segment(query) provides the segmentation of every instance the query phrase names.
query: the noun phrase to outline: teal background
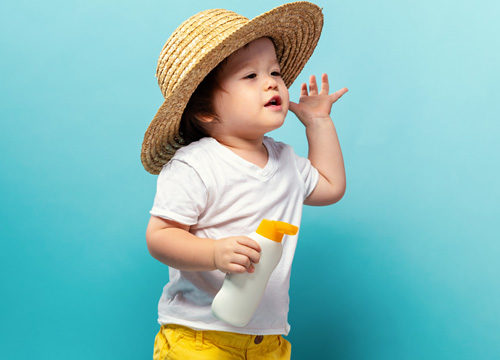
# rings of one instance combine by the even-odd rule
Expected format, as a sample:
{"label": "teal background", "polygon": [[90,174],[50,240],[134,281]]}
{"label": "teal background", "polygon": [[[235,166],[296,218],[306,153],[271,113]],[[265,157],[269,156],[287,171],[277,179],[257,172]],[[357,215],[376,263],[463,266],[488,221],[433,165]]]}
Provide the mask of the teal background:
{"label": "teal background", "polygon": [[[342,201],[327,207],[305,207],[291,281],[290,335],[294,359],[500,359],[500,248],[498,230],[499,208],[499,75],[500,51],[498,45],[500,3],[493,1],[391,1],[315,1],[324,8],[325,26],[316,51],[290,90],[291,100],[298,101],[300,84],[312,74],[328,73],[332,92],[346,86],[350,91],[333,106],[332,116],[343,149],[348,189]],[[47,1],[43,2],[6,0],[0,4],[1,118],[0,236],[1,240],[0,346],[3,359],[150,359],[157,330],[157,303],[169,269],[149,255],[144,237],[157,179],[142,168],[139,155],[144,132],[163,100],[155,76],[157,58],[167,37],[187,17],[206,8],[227,8],[251,18],[285,2],[281,1]],[[292,145],[301,156],[308,156],[304,127],[291,111],[283,127],[268,135]]]}

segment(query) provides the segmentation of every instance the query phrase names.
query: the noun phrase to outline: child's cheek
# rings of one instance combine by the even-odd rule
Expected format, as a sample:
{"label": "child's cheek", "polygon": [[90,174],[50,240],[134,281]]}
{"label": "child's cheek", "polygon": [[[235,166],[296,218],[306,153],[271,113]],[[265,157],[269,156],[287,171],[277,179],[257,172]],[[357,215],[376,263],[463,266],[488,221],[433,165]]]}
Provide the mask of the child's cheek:
{"label": "child's cheek", "polygon": [[284,112],[288,111],[289,107],[289,94],[288,89],[286,89],[286,93],[285,98],[284,96],[285,101],[282,101],[282,105],[284,110],[286,111]]}

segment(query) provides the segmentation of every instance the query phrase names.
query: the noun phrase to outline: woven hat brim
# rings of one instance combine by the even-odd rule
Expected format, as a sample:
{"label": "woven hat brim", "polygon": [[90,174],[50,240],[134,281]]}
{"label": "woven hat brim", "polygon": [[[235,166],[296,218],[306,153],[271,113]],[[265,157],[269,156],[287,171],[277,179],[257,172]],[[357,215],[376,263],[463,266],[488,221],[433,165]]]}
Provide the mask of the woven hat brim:
{"label": "woven hat brim", "polygon": [[190,68],[179,81],[165,90],[165,100],[156,113],[145,134],[141,152],[141,160],[145,169],[152,174],[159,174],[162,168],[172,157],[177,149],[183,146],[183,140],[178,133],[182,114],[191,95],[207,74],[225,58],[248,43],[261,37],[267,36],[273,39],[276,49],[277,58],[280,63],[282,77],[287,87],[290,87],[301,71],[314,51],[320,37],[323,24],[323,15],[320,8],[316,5],[308,2],[296,2],[279,6],[250,20],[242,17],[217,45],[204,53]]}

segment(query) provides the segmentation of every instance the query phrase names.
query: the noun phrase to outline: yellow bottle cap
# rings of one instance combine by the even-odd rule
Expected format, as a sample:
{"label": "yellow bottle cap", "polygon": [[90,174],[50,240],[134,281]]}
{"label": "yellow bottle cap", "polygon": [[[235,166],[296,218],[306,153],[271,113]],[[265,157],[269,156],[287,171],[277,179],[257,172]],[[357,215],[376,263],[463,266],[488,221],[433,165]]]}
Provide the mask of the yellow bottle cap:
{"label": "yellow bottle cap", "polygon": [[269,239],[277,242],[281,242],[284,234],[291,235],[295,235],[298,231],[298,227],[285,222],[263,219],[260,224],[256,232],[261,235]]}

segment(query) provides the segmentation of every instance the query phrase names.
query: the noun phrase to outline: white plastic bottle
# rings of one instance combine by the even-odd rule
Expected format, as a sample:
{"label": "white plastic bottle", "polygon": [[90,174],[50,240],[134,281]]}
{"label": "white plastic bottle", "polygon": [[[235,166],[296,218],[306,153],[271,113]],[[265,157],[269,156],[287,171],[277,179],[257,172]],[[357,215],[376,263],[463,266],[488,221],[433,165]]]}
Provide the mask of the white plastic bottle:
{"label": "white plastic bottle", "polygon": [[260,259],[258,263],[254,264],[255,271],[252,273],[227,273],[222,287],[216,295],[212,304],[212,312],[218,318],[234,326],[242,327],[248,324],[256,310],[262,298],[269,279],[272,272],[280,260],[283,250],[281,241],[284,234],[291,235],[295,235],[299,228],[285,222],[263,219],[260,224],[256,232],[248,236],[258,242],[261,248]]}

